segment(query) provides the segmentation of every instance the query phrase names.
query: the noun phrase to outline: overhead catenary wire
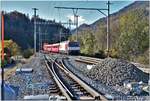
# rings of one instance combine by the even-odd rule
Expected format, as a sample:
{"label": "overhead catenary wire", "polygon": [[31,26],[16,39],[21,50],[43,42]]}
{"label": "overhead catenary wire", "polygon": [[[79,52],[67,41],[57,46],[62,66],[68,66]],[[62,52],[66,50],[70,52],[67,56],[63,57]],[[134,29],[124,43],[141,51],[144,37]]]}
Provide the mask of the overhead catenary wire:
{"label": "overhead catenary wire", "polygon": [[[109,42],[110,38],[110,4],[111,4],[109,0],[107,3],[107,8],[89,8],[75,7],[60,7],[62,6],[58,7],[58,6],[54,8],[65,9],[72,9],[74,14],[77,13],[77,10],[94,10],[98,11],[102,14],[106,16],[107,20],[107,36],[106,34],[107,38],[107,49],[106,47],[107,53],[107,57],[109,57],[109,53],[110,49],[109,51],[110,45],[110,40]],[[105,12],[103,11],[107,11],[107,15]],[[76,9],[76,13],[75,11]],[[76,30],[78,30],[77,28]],[[77,20],[78,20],[78,19],[77,18]]]}

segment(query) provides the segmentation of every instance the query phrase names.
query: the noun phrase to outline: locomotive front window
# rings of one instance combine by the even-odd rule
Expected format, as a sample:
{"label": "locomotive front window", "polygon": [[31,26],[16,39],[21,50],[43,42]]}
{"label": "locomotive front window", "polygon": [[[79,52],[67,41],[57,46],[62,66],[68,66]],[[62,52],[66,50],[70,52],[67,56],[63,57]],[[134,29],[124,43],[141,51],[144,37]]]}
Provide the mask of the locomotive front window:
{"label": "locomotive front window", "polygon": [[69,45],[69,47],[79,47],[79,43],[77,42],[70,42]]}

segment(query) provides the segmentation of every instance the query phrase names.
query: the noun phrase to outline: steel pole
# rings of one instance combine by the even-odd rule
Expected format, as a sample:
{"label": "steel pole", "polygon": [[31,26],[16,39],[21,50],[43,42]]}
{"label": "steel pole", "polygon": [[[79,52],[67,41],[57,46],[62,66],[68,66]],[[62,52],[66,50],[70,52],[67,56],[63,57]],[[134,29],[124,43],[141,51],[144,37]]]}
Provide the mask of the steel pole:
{"label": "steel pole", "polygon": [[60,26],[60,32],[59,30],[60,35],[59,38],[59,42],[61,42],[61,36],[62,28]]}
{"label": "steel pole", "polygon": [[68,38],[71,34],[71,19],[69,19],[69,33]]}
{"label": "steel pole", "polygon": [[33,8],[34,12],[34,54],[36,57],[36,12],[38,9],[37,8]]}
{"label": "steel pole", "polygon": [[110,15],[109,17],[110,13],[110,2],[108,0],[108,7],[107,5],[108,9],[107,24],[107,57],[109,57],[109,53],[110,49],[109,51],[110,45],[110,41],[109,43],[110,39]]}
{"label": "steel pole", "polygon": [[2,61],[1,61],[3,65],[1,67],[1,71],[2,69],[1,74],[2,78],[0,79],[2,80],[1,83],[2,83],[1,86],[1,100],[4,100],[4,15],[2,11],[1,22],[1,40],[2,44],[1,42],[2,49],[1,47],[2,51],[1,52],[2,57]]}
{"label": "steel pole", "polygon": [[40,25],[39,27],[39,55],[40,53],[40,46],[41,48],[40,39],[40,35],[41,31],[40,30]]}
{"label": "steel pole", "polygon": [[78,15],[75,15],[76,21],[76,41],[78,41]]}
{"label": "steel pole", "polygon": [[36,56],[36,10],[34,10],[34,53]]}

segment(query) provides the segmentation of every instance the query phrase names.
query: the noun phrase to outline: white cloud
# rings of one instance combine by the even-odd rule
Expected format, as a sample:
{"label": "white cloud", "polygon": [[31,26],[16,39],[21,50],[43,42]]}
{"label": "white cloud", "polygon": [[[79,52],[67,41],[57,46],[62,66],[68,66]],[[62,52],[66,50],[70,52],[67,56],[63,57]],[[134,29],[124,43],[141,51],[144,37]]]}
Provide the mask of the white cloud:
{"label": "white cloud", "polygon": [[[86,20],[82,17],[84,16],[79,16],[78,19],[78,24],[80,25],[86,22]],[[74,21],[74,15],[69,15],[66,17],[72,20],[73,23]]]}

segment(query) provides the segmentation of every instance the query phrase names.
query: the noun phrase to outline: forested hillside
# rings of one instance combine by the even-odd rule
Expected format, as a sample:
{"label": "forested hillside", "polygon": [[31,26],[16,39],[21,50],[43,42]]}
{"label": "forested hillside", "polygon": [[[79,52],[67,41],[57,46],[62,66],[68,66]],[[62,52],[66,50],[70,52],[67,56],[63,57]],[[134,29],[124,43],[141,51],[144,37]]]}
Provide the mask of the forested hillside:
{"label": "forested hillside", "polygon": [[[34,26],[34,19],[32,18],[30,19],[28,15],[24,14],[21,13],[17,11],[14,11],[9,13],[5,12],[4,14],[5,24],[5,40],[10,40],[10,39],[17,43],[20,48],[21,46],[21,50],[30,49],[28,48],[33,48],[34,40],[33,36]],[[52,22],[55,24],[51,25],[47,25],[49,24],[44,25],[40,25],[40,27],[41,37],[43,38],[43,42],[45,41],[51,43],[58,42],[59,40],[59,31],[60,27],[62,29],[62,33],[68,33],[69,30],[65,28],[61,25],[60,24],[55,22],[55,21],[40,19],[42,18],[37,17],[37,21],[40,22]],[[39,29],[39,25],[37,25],[37,43],[38,43]],[[38,44],[37,45],[38,48]]]}
{"label": "forested hillside", "polygon": [[[135,1],[135,2],[115,13],[110,15],[110,53],[111,57],[114,57],[121,58],[146,64],[150,63],[149,62],[149,36],[149,7],[149,1]],[[106,18],[102,18],[90,25],[82,27],[82,24],[79,28],[79,39],[81,46],[81,53],[83,53],[89,55],[95,55],[101,57],[105,57],[106,45]],[[71,40],[75,40],[76,35],[74,33],[70,39]]]}

